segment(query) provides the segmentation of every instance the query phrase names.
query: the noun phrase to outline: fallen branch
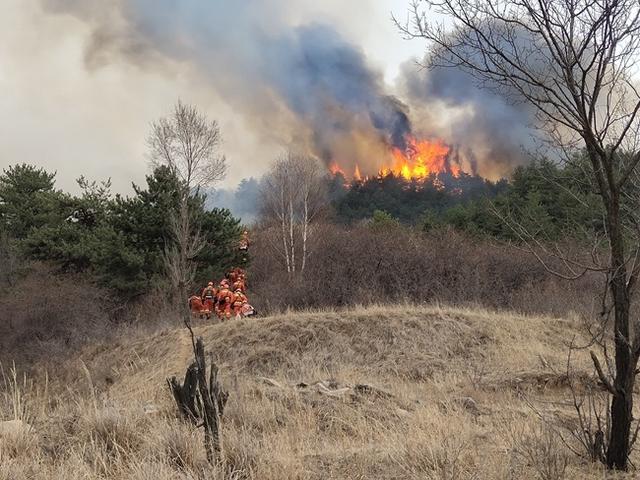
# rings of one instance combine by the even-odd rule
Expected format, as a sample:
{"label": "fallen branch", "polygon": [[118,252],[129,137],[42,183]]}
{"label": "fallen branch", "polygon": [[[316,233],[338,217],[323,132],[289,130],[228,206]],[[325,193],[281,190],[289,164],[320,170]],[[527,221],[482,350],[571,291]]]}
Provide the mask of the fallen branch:
{"label": "fallen branch", "polygon": [[604,373],[602,369],[601,365],[595,353],[591,351],[590,354],[592,360],[597,373],[600,380],[608,391],[613,395],[615,395],[616,391],[611,383]]}

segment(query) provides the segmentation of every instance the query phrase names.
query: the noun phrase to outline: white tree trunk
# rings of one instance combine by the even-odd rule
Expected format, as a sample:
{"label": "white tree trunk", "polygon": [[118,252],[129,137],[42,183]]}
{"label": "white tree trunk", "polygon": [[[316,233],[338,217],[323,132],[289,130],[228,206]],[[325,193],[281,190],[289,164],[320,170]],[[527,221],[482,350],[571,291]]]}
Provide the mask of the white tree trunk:
{"label": "white tree trunk", "polygon": [[308,196],[308,192],[305,192],[303,203],[302,238],[302,255],[301,272],[304,272],[306,264],[307,254],[307,242],[309,222],[309,215],[308,204],[309,200]]}
{"label": "white tree trunk", "polygon": [[291,190],[289,196],[289,235],[291,258],[291,268],[290,272],[296,272],[295,253],[294,225],[295,222],[293,200]]}
{"label": "white tree trunk", "polygon": [[287,240],[286,211],[286,206],[284,198],[284,186],[282,186],[281,191],[281,206],[279,214],[281,221],[282,238],[283,244],[283,249],[284,253],[287,272],[291,272],[291,263],[288,244]]}

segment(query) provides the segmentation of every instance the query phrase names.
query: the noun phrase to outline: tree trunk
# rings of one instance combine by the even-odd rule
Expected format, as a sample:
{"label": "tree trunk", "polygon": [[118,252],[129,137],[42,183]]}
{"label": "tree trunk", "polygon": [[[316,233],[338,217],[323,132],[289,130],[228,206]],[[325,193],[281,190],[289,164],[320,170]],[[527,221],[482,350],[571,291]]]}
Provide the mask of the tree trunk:
{"label": "tree trunk", "polygon": [[286,206],[284,198],[284,188],[280,192],[280,197],[281,201],[280,206],[280,211],[279,213],[281,221],[281,225],[283,245],[284,252],[287,272],[291,272],[291,265],[290,260],[289,249],[287,241],[286,224]]}
{"label": "tree trunk", "polygon": [[210,366],[209,377],[207,383],[207,368],[204,344],[202,338],[198,337],[193,346],[194,350],[195,361],[188,367],[183,385],[174,377],[167,381],[180,412],[182,416],[196,424],[202,422],[204,429],[204,443],[207,459],[212,464],[221,461],[220,421],[229,395],[222,387],[218,380],[218,369],[209,353],[209,360]]}
{"label": "tree trunk", "polygon": [[304,271],[306,265],[307,249],[307,238],[309,221],[308,206],[308,194],[305,194],[304,201],[303,225],[302,238],[302,255],[301,272],[305,272]]}
{"label": "tree trunk", "polygon": [[611,413],[612,421],[609,445],[607,451],[606,460],[608,468],[613,469],[626,471],[629,453],[629,441],[631,429],[633,400],[632,392],[624,391],[614,395],[611,407]]}
{"label": "tree trunk", "polygon": [[609,230],[612,275],[610,286],[615,310],[614,335],[616,373],[613,388],[613,397],[611,407],[611,429],[606,459],[608,468],[627,471],[630,446],[630,437],[632,418],[635,361],[632,351],[629,323],[630,311],[630,300],[627,288],[627,276],[624,251],[624,241],[621,225],[619,199],[617,194],[614,190],[609,201],[607,222]]}
{"label": "tree trunk", "polygon": [[294,211],[293,200],[290,193],[289,202],[289,237],[291,253],[291,272],[296,272],[295,252],[294,229]]}
{"label": "tree trunk", "polygon": [[194,361],[188,368],[185,375],[184,383],[180,383],[175,376],[167,381],[170,389],[173,395],[180,412],[183,417],[197,424],[199,416],[197,404],[197,365]]}
{"label": "tree trunk", "polygon": [[[202,338],[198,338],[196,344],[196,349],[195,353],[197,365],[198,386],[203,405],[204,441],[205,449],[208,462],[213,463],[219,460],[220,449],[219,428],[219,423],[220,415],[218,409],[218,402],[212,398],[209,386],[207,385],[206,372],[206,364],[204,346]],[[215,365],[212,364],[210,368],[215,369]]]}

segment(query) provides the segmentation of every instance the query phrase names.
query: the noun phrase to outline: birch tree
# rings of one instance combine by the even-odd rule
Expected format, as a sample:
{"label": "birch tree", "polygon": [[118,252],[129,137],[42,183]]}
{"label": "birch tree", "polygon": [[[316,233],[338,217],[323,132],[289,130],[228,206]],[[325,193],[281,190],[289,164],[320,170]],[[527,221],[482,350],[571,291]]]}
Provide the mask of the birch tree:
{"label": "birch tree", "polygon": [[165,265],[177,300],[183,302],[188,296],[187,290],[194,279],[196,268],[194,259],[206,245],[192,209],[190,199],[199,193],[202,188],[210,186],[222,180],[226,172],[226,159],[218,153],[221,141],[220,129],[216,120],[210,121],[193,106],[184,104],[179,101],[175,106],[172,114],[153,123],[151,133],[148,139],[151,159],[154,166],[166,166],[179,181],[179,206],[174,212],[170,212],[172,238],[167,244],[165,251]]}
{"label": "birch tree", "polygon": [[272,245],[281,258],[288,273],[304,272],[310,252],[309,246],[313,233],[313,223],[327,202],[325,170],[316,158],[290,151],[274,162],[270,170],[263,180],[261,189],[262,201],[262,215],[264,219],[276,226],[279,232],[278,240]]}

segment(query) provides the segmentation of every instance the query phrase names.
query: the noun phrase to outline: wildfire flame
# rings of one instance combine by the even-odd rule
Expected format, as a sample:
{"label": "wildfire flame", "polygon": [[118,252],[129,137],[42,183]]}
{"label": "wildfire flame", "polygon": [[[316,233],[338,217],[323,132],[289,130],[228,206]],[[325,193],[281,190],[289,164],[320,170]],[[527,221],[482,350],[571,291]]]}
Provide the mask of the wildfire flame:
{"label": "wildfire flame", "polygon": [[411,137],[407,139],[407,147],[405,151],[395,148],[392,150],[393,158],[393,162],[391,166],[385,166],[380,169],[380,175],[386,175],[391,173],[397,176],[401,176],[407,180],[423,180],[434,174],[450,173],[457,177],[460,173],[460,169],[455,165],[451,165],[448,158],[450,148],[440,140],[433,141],[423,140],[418,140]]}
{"label": "wildfire flame", "polygon": [[330,171],[334,176],[340,174],[346,177],[344,170],[335,162],[332,162],[329,166]]}
{"label": "wildfire flame", "polygon": [[[389,163],[382,166],[377,173],[380,178],[391,174],[411,181],[424,181],[433,175],[448,174],[458,177],[461,172],[460,167],[451,163],[449,157],[450,147],[440,140],[418,140],[413,137],[406,137],[407,148],[403,150],[395,147],[392,148]],[[334,161],[329,166],[330,172],[334,175],[340,175],[358,182],[370,178],[361,172],[360,166],[356,164],[352,175],[348,175],[338,163]]]}
{"label": "wildfire flame", "polygon": [[[334,176],[339,174],[347,178],[347,176],[345,172],[336,162],[332,162],[329,166],[329,170]],[[356,165],[353,174],[352,178],[357,181],[362,181],[365,177],[361,173],[358,165]]]}
{"label": "wildfire flame", "polygon": [[363,178],[358,165],[356,164],[354,172],[354,179],[358,181],[361,181],[362,179]]}

